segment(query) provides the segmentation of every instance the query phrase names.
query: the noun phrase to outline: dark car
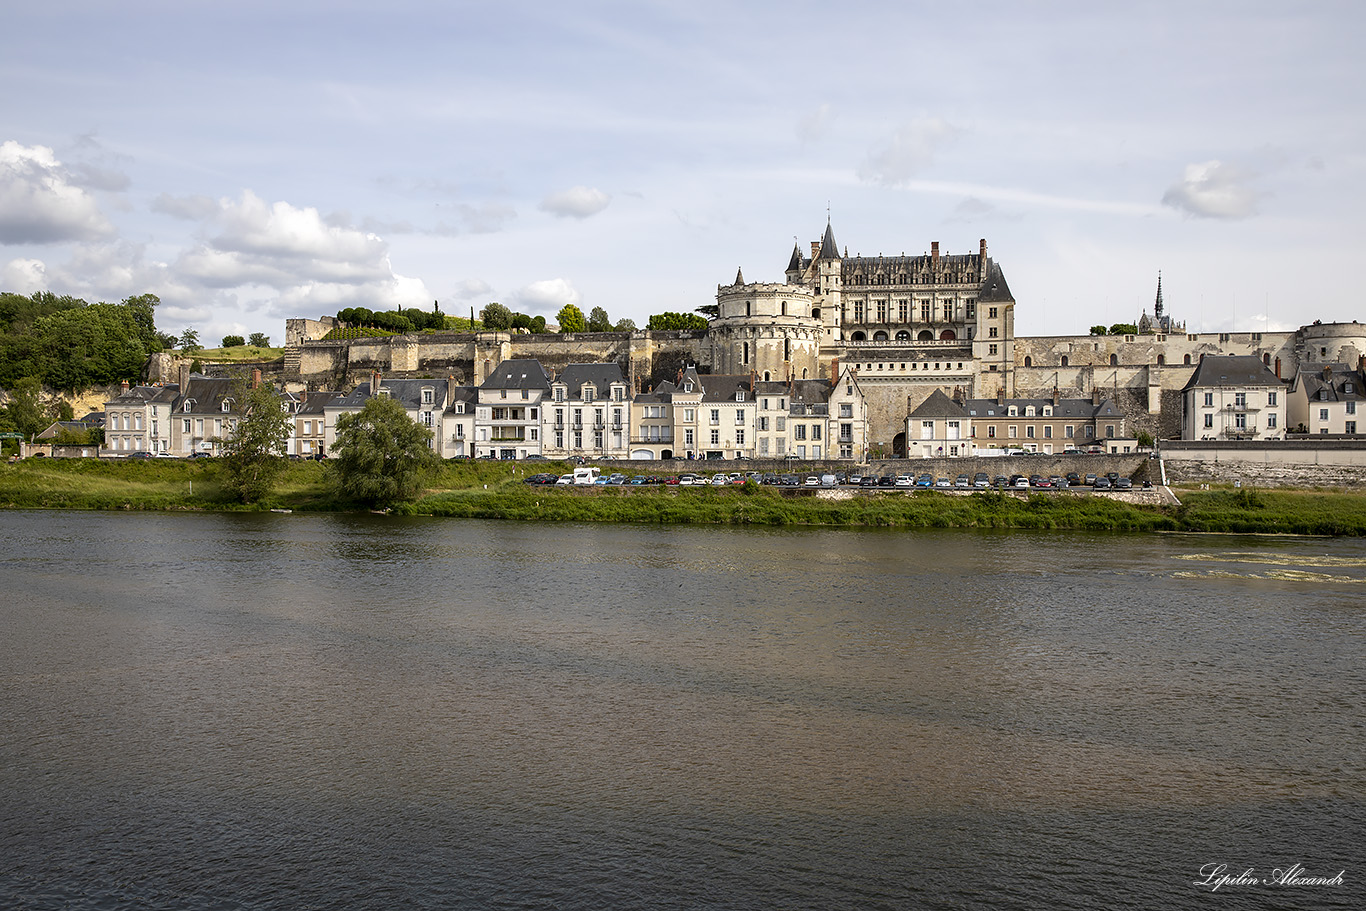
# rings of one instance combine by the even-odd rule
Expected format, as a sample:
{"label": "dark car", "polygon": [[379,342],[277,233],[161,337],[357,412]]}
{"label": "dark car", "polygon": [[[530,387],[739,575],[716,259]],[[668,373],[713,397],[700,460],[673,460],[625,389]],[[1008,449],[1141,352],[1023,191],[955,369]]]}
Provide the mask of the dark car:
{"label": "dark car", "polygon": [[896,480],[894,475],[889,474],[883,476],[878,479],[878,488],[886,487],[890,488],[895,486]]}
{"label": "dark car", "polygon": [[1113,488],[1121,490],[1127,490],[1132,489],[1132,481],[1129,477],[1121,476],[1113,482]]}
{"label": "dark car", "polygon": [[126,458],[133,459],[150,459],[155,457],[153,453],[145,451],[137,451],[129,454]]}
{"label": "dark car", "polygon": [[1106,477],[1097,477],[1092,488],[1095,490],[1108,490],[1112,487],[1110,480]]}

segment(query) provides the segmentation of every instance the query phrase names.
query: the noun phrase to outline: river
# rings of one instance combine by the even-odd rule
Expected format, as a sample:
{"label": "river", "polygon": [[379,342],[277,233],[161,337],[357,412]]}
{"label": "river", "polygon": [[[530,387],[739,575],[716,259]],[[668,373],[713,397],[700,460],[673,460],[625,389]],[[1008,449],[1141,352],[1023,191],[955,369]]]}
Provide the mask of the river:
{"label": "river", "polygon": [[[1277,908],[1361,907],[1366,862],[1366,541],[1055,533],[586,526],[349,516],[0,512],[0,908],[126,909],[433,908],[542,909]],[[1256,881],[1216,884],[1218,866]]]}

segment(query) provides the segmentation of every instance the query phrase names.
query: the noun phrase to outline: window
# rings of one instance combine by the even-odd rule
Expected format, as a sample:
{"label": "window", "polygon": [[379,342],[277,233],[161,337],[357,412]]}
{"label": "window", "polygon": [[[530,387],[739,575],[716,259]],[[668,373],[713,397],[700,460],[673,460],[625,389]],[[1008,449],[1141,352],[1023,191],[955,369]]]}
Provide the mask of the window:
{"label": "window", "polygon": [[1356,412],[1356,401],[1347,401],[1345,404],[1345,413],[1353,416]]}
{"label": "window", "polygon": [[996,429],[997,429],[995,425],[989,425],[988,428],[988,432],[987,434],[988,438],[993,439],[996,437]]}
{"label": "window", "polygon": [[1321,408],[1319,411],[1319,421],[1327,421],[1329,418],[1329,412],[1327,408]]}
{"label": "window", "polygon": [[743,409],[735,409],[735,425],[743,425],[745,422],[745,413]]}
{"label": "window", "polygon": [[1269,429],[1278,427],[1278,419],[1276,413],[1272,412],[1267,414],[1267,426]]}
{"label": "window", "polygon": [[806,425],[802,424],[795,424],[793,430],[795,440],[806,440]]}
{"label": "window", "polygon": [[745,432],[742,428],[735,431],[735,441],[737,446],[743,446],[745,442]]}
{"label": "window", "polygon": [[1113,438],[1115,435],[1115,425],[1106,425],[1106,434],[1107,438]]}
{"label": "window", "polygon": [[1247,426],[1247,418],[1246,414],[1240,413],[1235,415],[1235,427],[1239,430],[1246,430]]}
{"label": "window", "polygon": [[998,356],[998,344],[990,344],[988,350],[989,356]]}
{"label": "window", "polygon": [[993,326],[988,329],[988,338],[994,338],[998,337],[998,328]]}
{"label": "window", "polygon": [[719,437],[719,430],[714,429],[710,431],[710,441],[711,445],[715,446],[719,445],[720,440]]}
{"label": "window", "polygon": [[694,446],[694,430],[690,428],[684,430],[684,438],[685,446],[690,447]]}
{"label": "window", "polygon": [[811,440],[818,440],[822,439],[822,428],[820,424],[813,424],[811,427]]}
{"label": "window", "polygon": [[1017,437],[1017,425],[1010,425],[1008,428],[1008,437],[1013,439]]}
{"label": "window", "polygon": [[1204,407],[1213,407],[1213,392],[1204,392]]}
{"label": "window", "polygon": [[720,409],[710,409],[710,424],[715,425],[719,425],[720,421]]}
{"label": "window", "polygon": [[421,392],[422,400],[422,404],[432,404],[434,401],[434,389],[424,387]]}
{"label": "window", "polygon": [[1203,416],[1204,420],[1203,424],[1204,428],[1209,429],[1213,427],[1213,415],[1208,413]]}
{"label": "window", "polygon": [[1026,425],[1026,437],[1032,439],[1036,436],[1034,425]]}
{"label": "window", "polygon": [[1065,438],[1070,439],[1074,437],[1074,425],[1065,425]]}
{"label": "window", "polygon": [[695,420],[695,410],[687,407],[684,411],[684,423],[693,423]]}
{"label": "window", "polygon": [[757,423],[758,424],[757,429],[761,432],[767,432],[769,429],[769,417],[759,417]]}
{"label": "window", "polygon": [[1247,394],[1244,392],[1237,392],[1235,395],[1235,407],[1239,409],[1245,409],[1247,406]]}
{"label": "window", "polygon": [[993,307],[988,308],[988,318],[992,319],[996,319],[998,314],[997,308]]}
{"label": "window", "polygon": [[429,428],[433,426],[433,412],[429,411],[422,412],[422,424]]}
{"label": "window", "polygon": [[1043,427],[1044,433],[1044,438],[1053,438],[1053,425],[1046,425]]}
{"label": "window", "polygon": [[[1357,431],[1357,426],[1355,421],[1347,421],[1345,425],[1345,432],[1349,434],[1355,434]],[[1274,426],[1269,423],[1269,426]]]}
{"label": "window", "polygon": [[840,406],[839,416],[842,418],[852,418],[852,403],[842,403]]}
{"label": "window", "polygon": [[182,432],[185,434],[189,434],[191,431],[191,419],[184,419],[182,423]]}

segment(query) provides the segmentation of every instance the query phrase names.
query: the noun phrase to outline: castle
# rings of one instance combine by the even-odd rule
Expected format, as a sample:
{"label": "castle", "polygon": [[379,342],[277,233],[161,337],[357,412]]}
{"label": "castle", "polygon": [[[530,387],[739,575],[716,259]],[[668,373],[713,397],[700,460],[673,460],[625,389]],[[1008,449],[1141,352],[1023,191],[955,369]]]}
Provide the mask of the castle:
{"label": "castle", "polygon": [[1015,337],[1014,299],[1001,266],[988,256],[985,238],[973,254],[941,254],[937,241],[922,255],[852,256],[840,250],[829,222],[820,240],[792,249],[782,282],[746,282],[741,268],[732,283],[716,287],[717,312],[706,331],[648,331],[538,335],[440,332],[377,338],[321,340],[336,325],[332,318],[287,320],[284,379],[289,389],[346,389],[378,369],[391,376],[449,377],[463,383],[481,384],[508,358],[534,358],[555,372],[578,362],[618,363],[635,393],[647,392],[692,366],[704,374],[751,375],[756,381],[779,382],[837,378],[845,367],[855,372],[868,404],[870,445],[890,453],[905,446],[899,436],[908,414],[937,390],[958,398],[1039,397],[1089,398],[1101,391],[1122,408],[1132,428],[1163,437],[1180,437],[1181,391],[1204,354],[1256,356],[1278,376],[1290,380],[1301,366],[1358,362],[1366,352],[1366,327],[1355,323],[1314,324],[1279,333],[1191,333],[1164,311],[1160,276],[1153,316],[1142,315],[1134,335]]}

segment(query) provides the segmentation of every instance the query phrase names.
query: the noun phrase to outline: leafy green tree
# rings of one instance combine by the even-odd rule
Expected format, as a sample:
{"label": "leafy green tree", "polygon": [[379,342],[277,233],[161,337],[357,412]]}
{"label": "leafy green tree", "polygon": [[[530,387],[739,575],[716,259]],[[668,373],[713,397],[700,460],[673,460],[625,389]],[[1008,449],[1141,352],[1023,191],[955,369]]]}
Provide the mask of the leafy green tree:
{"label": "leafy green tree", "polygon": [[546,333],[547,329],[547,323],[546,318],[542,315],[537,315],[531,318],[529,326],[529,331],[533,333],[540,334]]}
{"label": "leafy green tree", "polygon": [[1090,328],[1090,335],[1095,336],[1101,336],[1106,335],[1108,331],[1106,327],[1102,325],[1096,325],[1091,327]]}
{"label": "leafy green tree", "polygon": [[485,330],[506,331],[512,327],[512,312],[505,306],[496,302],[489,302],[480,313],[480,319]]}
{"label": "leafy green tree", "polygon": [[557,318],[561,332],[584,332],[587,328],[587,323],[581,310],[576,305],[567,304],[557,313]]}
{"label": "leafy green tree", "polygon": [[1109,330],[1109,334],[1116,335],[1137,334],[1137,326],[1134,324],[1113,324]]}
{"label": "leafy green tree", "polygon": [[410,419],[402,405],[391,399],[373,396],[359,412],[338,417],[336,428],[336,441],[331,448],[337,457],[327,463],[343,496],[377,507],[386,507],[400,501],[415,498],[425,482],[437,469],[441,460],[431,448],[431,432]]}
{"label": "leafy green tree", "polygon": [[181,335],[178,341],[180,349],[185,352],[193,352],[201,349],[198,332],[191,328],[186,328]]}
{"label": "leafy green tree", "polygon": [[178,343],[178,339],[176,336],[162,332],[157,332],[156,337],[162,351],[170,350],[176,347]]}
{"label": "leafy green tree", "polygon": [[715,318],[719,316],[719,305],[714,303],[705,305],[695,308],[695,312],[707,317]]}
{"label": "leafy green tree", "polygon": [[36,377],[26,377],[15,384],[11,390],[9,403],[3,410],[3,415],[10,428],[28,438],[44,429],[52,422],[47,409],[43,406],[41,383]]}
{"label": "leafy green tree", "polygon": [[687,314],[667,311],[663,313],[652,315],[647,324],[647,329],[675,331],[680,330],[705,330],[709,326],[705,317],[695,314]]}
{"label": "leafy green tree", "polygon": [[249,339],[249,344],[255,347],[260,347],[265,348],[270,347],[270,337],[262,333],[258,332],[250,334]]}
{"label": "leafy green tree", "polygon": [[262,383],[253,389],[239,390],[235,397],[241,407],[241,415],[225,443],[221,464],[225,477],[225,487],[244,503],[255,503],[268,494],[285,465],[284,450],[290,434],[290,417],[272,386]]}
{"label": "leafy green tree", "polygon": [[527,314],[518,312],[512,315],[511,324],[511,329],[520,329],[529,330],[531,325],[531,317]]}
{"label": "leafy green tree", "polygon": [[597,332],[606,332],[612,330],[612,323],[606,310],[600,306],[592,308],[588,317],[587,325],[588,331]]}
{"label": "leafy green tree", "polygon": [[245,339],[239,335],[230,335],[222,338],[221,347],[228,348],[244,346],[246,343]]}
{"label": "leafy green tree", "polygon": [[1154,437],[1149,433],[1145,431],[1139,431],[1136,436],[1136,441],[1139,447],[1150,448],[1154,445]]}
{"label": "leafy green tree", "polygon": [[618,332],[631,332],[636,330],[636,325],[634,321],[628,318],[624,318],[615,323],[614,330]]}

